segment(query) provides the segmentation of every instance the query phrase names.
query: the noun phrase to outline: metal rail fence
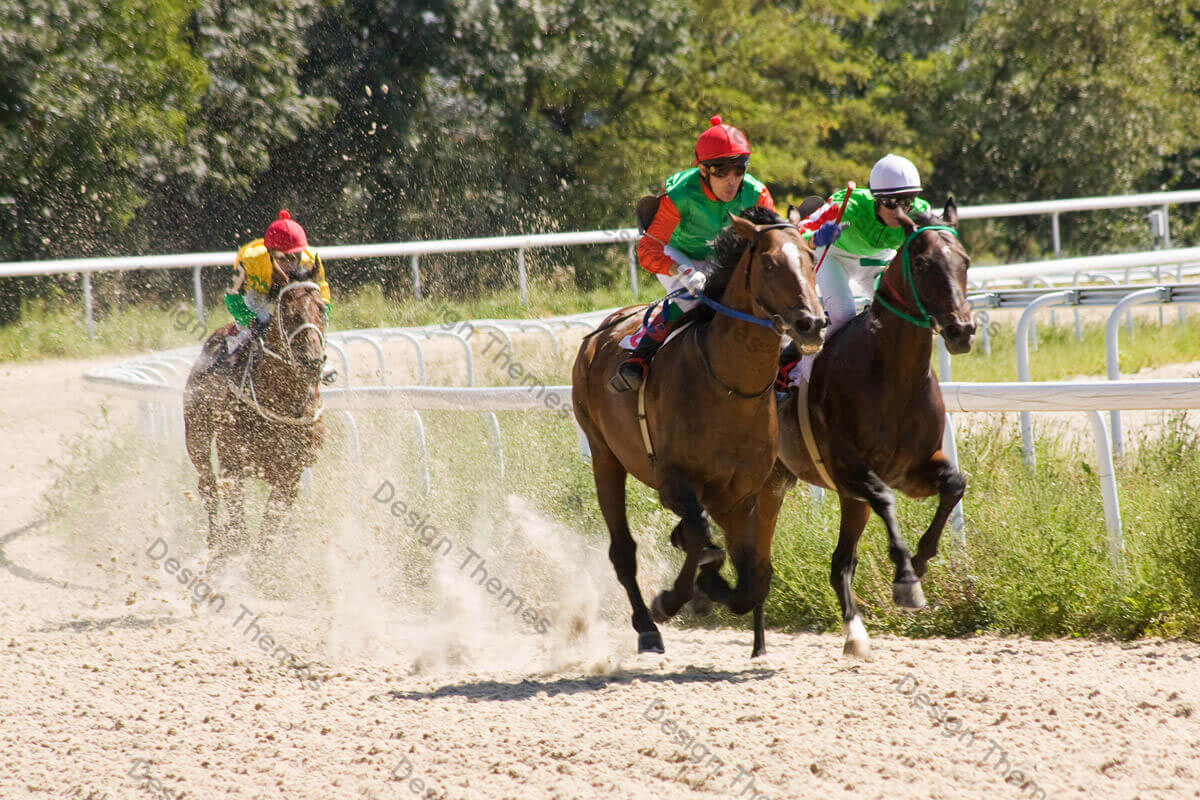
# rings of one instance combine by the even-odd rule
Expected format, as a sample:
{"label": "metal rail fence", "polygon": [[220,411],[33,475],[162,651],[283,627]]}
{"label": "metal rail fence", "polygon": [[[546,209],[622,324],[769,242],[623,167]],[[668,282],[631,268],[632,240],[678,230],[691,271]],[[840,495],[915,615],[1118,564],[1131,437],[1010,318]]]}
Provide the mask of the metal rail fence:
{"label": "metal rail fence", "polygon": [[[634,227],[599,231],[510,236],[438,241],[331,246],[320,248],[323,260],[344,258],[409,257],[416,299],[423,298],[419,261],[422,255],[504,250],[516,250],[520,303],[528,303],[526,253],[533,248],[626,244],[628,251],[630,285],[635,300],[638,296],[636,246],[638,235]],[[195,307],[198,321],[204,323],[204,302],[200,271],[207,266],[231,266],[236,254],[224,251],[205,253],[13,262],[0,265],[0,278],[57,274],[81,274],[84,309],[89,338],[94,336],[92,273],[148,269],[192,269]],[[1155,228],[1165,247],[1170,247],[1169,205],[1200,203],[1200,190],[972,206],[959,209],[960,220],[1035,215],[1050,215],[1054,254],[1060,253],[1060,214],[1118,208],[1154,207]],[[977,281],[1023,280],[1106,270],[1200,263],[1200,247],[1110,256],[1097,256],[1088,258],[1114,260],[1080,264],[1088,259],[1059,259],[1000,267],[975,267],[972,278]]]}

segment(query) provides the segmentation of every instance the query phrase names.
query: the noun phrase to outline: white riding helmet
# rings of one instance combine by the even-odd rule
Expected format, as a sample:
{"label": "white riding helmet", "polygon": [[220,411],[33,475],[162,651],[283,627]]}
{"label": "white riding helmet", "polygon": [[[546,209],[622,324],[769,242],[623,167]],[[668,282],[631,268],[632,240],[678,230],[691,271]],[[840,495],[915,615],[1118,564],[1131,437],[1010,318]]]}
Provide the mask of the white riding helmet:
{"label": "white riding helmet", "polygon": [[877,161],[871,170],[868,184],[873,196],[887,196],[919,193],[922,189],[918,171],[914,164],[905,157],[894,154],[888,154]]}

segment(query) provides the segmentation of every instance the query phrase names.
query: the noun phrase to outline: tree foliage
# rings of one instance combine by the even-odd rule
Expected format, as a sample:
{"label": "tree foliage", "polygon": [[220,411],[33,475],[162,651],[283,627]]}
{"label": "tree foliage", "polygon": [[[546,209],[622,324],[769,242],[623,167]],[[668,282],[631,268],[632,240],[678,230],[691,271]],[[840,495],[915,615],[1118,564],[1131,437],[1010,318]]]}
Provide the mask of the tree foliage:
{"label": "tree foliage", "polygon": [[[648,0],[635,6],[608,0],[0,0],[0,195],[16,199],[15,210],[0,205],[0,259],[229,248],[255,234],[285,205],[307,224],[317,244],[578,229],[629,223],[635,198],[691,162],[693,143],[714,113],[746,130],[755,151],[752,168],[781,201],[864,181],[871,163],[889,150],[916,161],[935,195],[951,191],[967,202],[1053,198],[1194,186],[1200,178],[1200,148],[1192,121],[1197,117],[1200,4],[1193,0],[949,0],[751,0]],[[499,255],[457,264],[452,288],[468,291],[498,276]],[[575,256],[580,281],[591,262]]]}

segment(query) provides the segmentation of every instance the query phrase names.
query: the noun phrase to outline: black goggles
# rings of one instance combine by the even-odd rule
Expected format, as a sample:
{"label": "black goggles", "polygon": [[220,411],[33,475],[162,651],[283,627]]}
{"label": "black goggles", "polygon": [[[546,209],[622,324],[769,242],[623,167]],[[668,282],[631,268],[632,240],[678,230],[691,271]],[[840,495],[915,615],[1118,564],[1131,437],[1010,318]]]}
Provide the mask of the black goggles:
{"label": "black goggles", "polygon": [[912,209],[914,200],[910,197],[886,197],[877,199],[882,206],[892,210],[901,209],[907,212]]}
{"label": "black goggles", "polygon": [[747,160],[716,162],[711,162],[706,164],[712,177],[723,178],[730,174],[739,174],[744,175],[748,169],[748,158]]}

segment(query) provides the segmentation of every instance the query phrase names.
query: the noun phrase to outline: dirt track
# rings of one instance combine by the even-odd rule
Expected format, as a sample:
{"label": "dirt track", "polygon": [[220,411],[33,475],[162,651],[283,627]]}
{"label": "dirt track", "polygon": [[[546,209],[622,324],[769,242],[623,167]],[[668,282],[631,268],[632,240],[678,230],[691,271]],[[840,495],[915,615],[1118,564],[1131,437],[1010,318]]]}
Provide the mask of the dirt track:
{"label": "dirt track", "polygon": [[[1132,644],[983,638],[916,641],[875,636],[872,663],[845,663],[839,636],[768,633],[769,655],[751,663],[748,631],[665,629],[666,656],[634,656],[624,603],[601,555],[590,552],[582,583],[575,586],[574,615],[545,635],[498,627],[468,592],[448,595],[454,608],[438,619],[369,617],[370,596],[347,595],[305,605],[267,600],[236,583],[225,589],[229,602],[223,610],[191,602],[186,590],[137,548],[112,555],[121,569],[82,563],[35,526],[5,542],[8,565],[0,571],[0,744],[0,798],[96,797],[381,798],[577,798],[1024,797],[1200,798],[1200,647],[1192,643],[1147,641]],[[17,456],[0,495],[7,533],[35,521],[35,503],[55,474],[45,459],[61,457],[101,400],[79,390],[83,362],[63,362],[4,369],[0,431]],[[301,659],[305,672],[281,665],[263,650],[266,635]],[[595,608],[578,598],[600,596]]]}

